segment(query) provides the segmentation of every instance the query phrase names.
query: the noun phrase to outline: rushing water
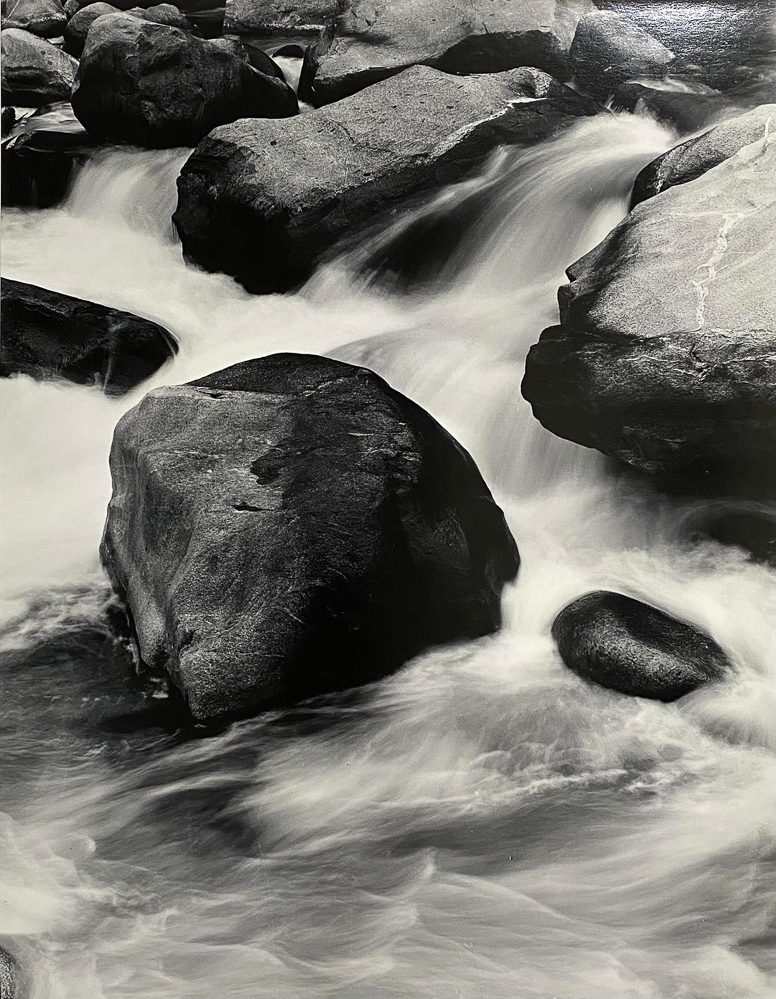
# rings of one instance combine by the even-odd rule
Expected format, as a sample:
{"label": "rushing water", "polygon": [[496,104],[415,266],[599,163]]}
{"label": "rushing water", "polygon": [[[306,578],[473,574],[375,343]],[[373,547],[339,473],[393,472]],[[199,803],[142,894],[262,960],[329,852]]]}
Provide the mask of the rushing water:
{"label": "rushing water", "polygon": [[[0,935],[27,967],[34,999],[269,999],[335,996],[344,999],[631,999],[757,999],[774,996],[774,575],[734,549],[695,536],[710,506],[663,498],[612,469],[595,453],[552,437],[535,422],[518,392],[526,350],[556,315],[555,294],[566,266],[602,238],[625,212],[632,178],[674,138],[646,118],[601,116],[534,150],[499,152],[478,179],[448,191],[390,232],[326,265],[297,296],[249,297],[229,279],[184,266],[169,221],[183,152],[105,151],[82,169],[65,206],[42,212],[6,212],[3,274],[134,311],[164,323],[181,341],[180,357],[127,400],[107,400],[95,389],[15,379],[3,385],[3,695],[1,700]],[[115,420],[152,385],[184,381],[240,360],[281,349],[325,353],[370,366],[428,409],[469,448],[508,514],[523,560],[517,584],[505,594],[505,628],[492,638],[431,652],[358,696],[342,695],[289,712],[241,722],[205,739],[179,730],[164,691],[144,685],[108,631],[109,592],[98,566],[97,547],[110,488],[106,457]],[[645,598],[708,630],[736,663],[736,677],[670,705],[624,697],[586,684],[563,667],[548,632],[555,613],[570,599],[601,585]],[[475,207],[468,236],[428,282],[411,290],[376,277],[369,260],[413,226],[470,201]]]}

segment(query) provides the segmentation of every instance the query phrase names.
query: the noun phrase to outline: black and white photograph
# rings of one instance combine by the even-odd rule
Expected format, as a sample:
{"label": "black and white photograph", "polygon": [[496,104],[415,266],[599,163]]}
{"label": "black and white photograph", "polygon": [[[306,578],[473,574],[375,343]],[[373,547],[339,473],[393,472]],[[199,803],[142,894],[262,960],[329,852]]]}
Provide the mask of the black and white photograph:
{"label": "black and white photograph", "polygon": [[776,999],[776,0],[2,0],[2,165],[0,368],[0,999]]}

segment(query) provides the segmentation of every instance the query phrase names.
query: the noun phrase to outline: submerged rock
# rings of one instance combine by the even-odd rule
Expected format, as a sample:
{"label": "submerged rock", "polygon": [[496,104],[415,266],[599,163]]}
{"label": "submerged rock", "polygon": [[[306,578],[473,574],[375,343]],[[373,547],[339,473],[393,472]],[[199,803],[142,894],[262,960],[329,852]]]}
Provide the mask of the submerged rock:
{"label": "submerged rock", "polygon": [[638,205],[597,247],[569,268],[570,284],[560,289],[561,325],[547,329],[529,353],[522,392],[545,427],[560,436],[600,450],[649,473],[660,475],[676,488],[713,494],[771,495],[776,487],[776,291],[776,194],[772,182],[776,150],[776,136],[772,134],[746,146],[693,181],[673,187]]}
{"label": "submerged rock", "polygon": [[674,186],[692,181],[737,153],[744,146],[776,134],[776,104],[761,105],[747,113],[731,118],[701,135],[678,145],[651,162],[639,173],[634,184],[632,206]]}
{"label": "submerged rock", "polygon": [[552,632],[564,663],[577,674],[600,685],[626,694],[670,702],[707,683],[721,680],[732,671],[732,665],[723,651],[710,637],[693,625],[681,621],[650,605],[615,592],[597,591],[586,594],[563,609],[552,624]]}
{"label": "submerged rock", "polygon": [[318,105],[338,100],[416,64],[430,65],[446,72],[463,74],[499,72],[523,66],[537,67],[562,80],[570,76],[568,53],[579,18],[594,9],[590,0],[568,0],[561,4],[551,0],[369,0],[343,0],[340,15],[309,50],[299,96]]}
{"label": "submerged rock", "polygon": [[177,342],[167,330],[155,323],[131,314],[25,283],[2,279],[3,338],[0,347],[0,375],[25,374],[37,379],[62,379],[82,384],[99,385],[107,395],[123,394],[146,379],[177,352]]}
{"label": "submerged rock", "polygon": [[149,147],[194,145],[218,125],[244,118],[275,118],[297,114],[298,106],[294,93],[284,82],[259,72],[225,48],[174,27],[141,20],[128,14],[116,14],[99,18],[90,26],[72,98],[74,111],[87,130],[96,137],[118,139]]}
{"label": "submerged rock", "polygon": [[776,515],[772,513],[737,511],[723,514],[715,518],[705,526],[705,534],[722,543],[742,547],[754,560],[776,568]]}
{"label": "submerged rock", "polygon": [[740,108],[726,95],[711,90],[679,90],[640,81],[629,81],[618,88],[612,97],[612,109],[625,110],[641,114],[646,113],[661,123],[672,127],[676,132],[686,134],[708,126],[738,112]]}
{"label": "submerged rock", "polygon": [[473,173],[496,145],[535,141],[552,133],[578,116],[595,113],[596,105],[535,69],[519,69],[500,74],[456,77],[425,67],[416,67],[325,109],[284,122],[244,120],[212,132],[185,164],[178,181],[178,206],[174,218],[186,256],[210,270],[220,270],[235,276],[251,291],[285,290],[307,277],[315,264],[344,235],[352,236],[399,206],[408,195],[436,188]]}
{"label": "submerged rock", "polygon": [[66,102],[54,102],[23,118],[2,143],[2,205],[46,208],[59,203],[67,193],[76,163],[84,162],[93,148],[94,143],[73,114],[71,105]]}
{"label": "submerged rock", "polygon": [[239,715],[374,681],[431,645],[486,635],[500,627],[500,590],[518,572],[518,552],[502,515],[470,456],[431,417],[368,370],[317,356],[282,354],[241,363],[189,384],[154,390],[117,425],[111,456],[113,490],[102,548],[103,561],[133,617],[141,658],[151,669],[166,669],[198,719]]}
{"label": "submerged rock", "polygon": [[579,20],[570,51],[570,60],[576,82],[597,99],[605,100],[626,80],[642,77],[658,79],[664,77],[674,57],[673,52],[623,15],[613,12],[595,11]]}
{"label": "submerged rock", "polygon": [[0,47],[2,51],[2,99],[4,103],[29,107],[37,107],[56,101],[70,98],[78,64],[75,59],[46,40],[24,30],[10,28],[0,32]]}
{"label": "submerged rock", "polygon": [[340,0],[303,0],[290,4],[285,0],[226,0],[224,23],[224,32],[242,35],[275,36],[291,36],[317,34],[341,11]]}
{"label": "submerged rock", "polygon": [[57,0],[3,0],[2,7],[2,28],[16,28],[25,30],[39,36],[55,38],[61,36],[67,20],[62,4]]}

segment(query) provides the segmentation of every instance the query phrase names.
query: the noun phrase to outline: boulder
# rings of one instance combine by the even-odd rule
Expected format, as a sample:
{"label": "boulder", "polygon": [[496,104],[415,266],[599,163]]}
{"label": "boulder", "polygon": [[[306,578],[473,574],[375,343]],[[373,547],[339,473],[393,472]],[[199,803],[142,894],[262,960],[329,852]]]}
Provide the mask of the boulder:
{"label": "boulder", "polygon": [[14,958],[2,947],[0,947],[0,996],[3,999],[17,999],[18,970]]}
{"label": "boulder", "polygon": [[575,82],[599,100],[607,100],[621,84],[630,79],[642,77],[660,79],[664,77],[674,57],[673,52],[624,16],[614,12],[596,11],[581,18],[577,26],[569,55]]}
{"label": "boulder", "polygon": [[71,105],[66,102],[55,102],[24,117],[2,143],[2,203],[6,206],[13,206],[45,208],[58,204],[66,195],[76,165],[84,162],[95,145],[73,113]]}
{"label": "boulder", "polygon": [[560,436],[600,450],[684,490],[722,495],[733,492],[755,498],[771,495],[776,487],[773,457],[776,444],[776,226],[773,178],[776,138],[772,132],[685,184],[677,185],[638,205],[597,247],[567,270],[571,283],[559,290],[561,325],[546,330],[528,355],[522,392],[545,427]]}
{"label": "boulder", "polygon": [[162,3],[146,7],[136,6],[130,8],[125,12],[129,15],[151,22],[175,27],[185,31],[191,31],[191,24],[186,16],[175,6],[169,3]]}
{"label": "boulder", "polygon": [[522,66],[538,67],[562,81],[570,76],[568,53],[579,18],[594,9],[590,0],[568,0],[562,4],[552,0],[432,0],[343,0],[341,13],[308,50],[299,96],[317,106],[341,99],[415,64],[431,66],[447,72],[463,74],[499,72]]}
{"label": "boulder", "polygon": [[776,103],[761,106],[747,113],[731,118],[714,128],[697,137],[675,146],[642,169],[635,180],[632,198],[632,207],[668,188],[694,180],[709,170],[737,153],[743,146],[776,133]]}
{"label": "boulder", "polygon": [[708,683],[722,680],[732,672],[732,666],[722,649],[705,633],[689,623],[683,622],[650,605],[615,592],[599,591],[586,594],[564,608],[553,622],[552,633],[564,663],[583,678],[625,694],[670,702]]}
{"label": "boulder", "polygon": [[276,118],[297,114],[298,106],[294,93],[284,82],[254,70],[248,63],[222,47],[173,27],[144,21],[124,13],[97,18],[89,30],[72,98],[75,114],[94,137],[123,140],[147,147],[193,146],[217,126],[243,118]]}
{"label": "boulder", "polygon": [[224,23],[224,32],[240,35],[265,36],[283,36],[316,35],[340,12],[341,4],[336,0],[305,0],[291,4],[283,0],[226,0]]}
{"label": "boulder", "polygon": [[625,110],[641,114],[646,113],[661,123],[669,126],[680,134],[692,133],[717,122],[742,110],[729,96],[713,91],[672,89],[651,83],[631,81],[620,86],[613,95],[611,105],[614,110]]}
{"label": "boulder", "polygon": [[285,76],[280,66],[252,39],[242,39],[235,35],[231,35],[213,40],[213,44],[217,44],[236,55],[261,73],[285,82]]}
{"label": "boulder", "polygon": [[65,46],[66,50],[79,58],[83,50],[88,32],[94,22],[102,16],[119,12],[118,8],[108,3],[96,2],[77,10],[70,19],[64,32]]}
{"label": "boulder", "polygon": [[776,518],[773,513],[739,511],[722,514],[705,525],[705,534],[724,544],[735,545],[744,549],[752,559],[776,569]]}
{"label": "boulder", "polygon": [[178,181],[178,206],[174,218],[186,256],[205,267],[235,275],[249,290],[262,292],[287,289],[307,277],[315,264],[344,234],[356,238],[359,231],[402,205],[408,195],[431,190],[468,175],[480,167],[487,154],[498,144],[537,141],[581,115],[595,113],[596,105],[535,69],[519,69],[500,74],[456,77],[419,65],[334,105],[283,123],[248,119],[213,131],[185,164]]}
{"label": "boulder", "polygon": [[23,374],[38,379],[62,379],[80,384],[99,385],[107,395],[121,395],[139,384],[177,353],[177,344],[173,336],[158,324],[131,314],[25,283],[3,279],[2,288],[3,334],[0,350],[0,376]]}
{"label": "boulder", "polygon": [[2,125],[2,136],[4,137],[9,133],[16,123],[16,112],[13,106],[2,107],[1,121]]}
{"label": "boulder", "polygon": [[25,30],[39,36],[52,38],[61,36],[67,20],[62,4],[57,0],[3,0],[2,9],[2,28],[16,28]]}
{"label": "boulder", "polygon": [[0,32],[0,48],[2,52],[2,99],[4,103],[28,107],[37,107],[59,100],[69,100],[78,64],[76,60],[46,40],[21,29],[11,28]]}
{"label": "boulder", "polygon": [[132,614],[141,660],[152,670],[166,670],[198,720],[241,715],[378,680],[429,646],[487,635],[500,627],[500,591],[517,573],[520,558],[504,518],[468,453],[427,414],[369,370],[312,355],[281,354],[241,363],[191,383],[152,391],[117,425],[111,455],[113,489],[101,552],[111,580]]}

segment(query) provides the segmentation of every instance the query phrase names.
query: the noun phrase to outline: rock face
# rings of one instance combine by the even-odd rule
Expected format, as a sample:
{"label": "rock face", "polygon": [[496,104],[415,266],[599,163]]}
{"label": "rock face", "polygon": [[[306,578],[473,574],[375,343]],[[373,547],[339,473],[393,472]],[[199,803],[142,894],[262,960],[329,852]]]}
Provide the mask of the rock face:
{"label": "rock face", "polygon": [[737,153],[744,146],[764,138],[769,134],[776,134],[776,103],[761,106],[745,114],[731,118],[700,136],[676,146],[649,164],[639,173],[634,184],[632,205],[637,204],[671,187],[692,181]]}
{"label": "rock face", "polygon": [[677,620],[655,607],[614,592],[596,591],[585,595],[564,608],[554,621],[552,631],[564,663],[579,675],[600,685],[626,694],[670,702],[705,684],[723,679],[733,669],[724,652],[710,637],[692,625]]}
{"label": "rock face", "polygon": [[341,14],[309,50],[299,96],[317,105],[336,101],[415,64],[429,65],[447,72],[465,74],[498,72],[522,66],[538,67],[561,80],[569,78],[568,53],[579,18],[594,9],[590,0],[569,0],[561,4],[551,0],[369,0],[344,0]]}
{"label": "rock face", "polygon": [[17,999],[17,979],[18,977],[16,963],[12,957],[4,948],[0,947],[0,996],[3,999]]}
{"label": "rock face", "polygon": [[61,36],[67,20],[64,10],[59,0],[3,0],[2,9],[2,27],[23,29],[41,37],[56,37]]}
{"label": "rock face", "polygon": [[646,112],[660,122],[670,126],[679,133],[687,134],[709,126],[739,112],[743,109],[729,97],[711,90],[701,91],[679,91],[662,87],[656,83],[627,82],[616,90],[612,99],[612,109],[625,110],[641,114]]}
{"label": "rock face", "polygon": [[107,395],[120,395],[141,383],[177,352],[176,340],[163,327],[129,313],[99,305],[25,283],[2,279],[3,336],[0,351],[0,375],[25,374],[37,379],[58,378],[78,383],[99,385]]}
{"label": "rock face", "polygon": [[69,20],[64,31],[64,38],[67,51],[78,57],[82,54],[88,32],[94,22],[102,16],[119,12],[118,8],[108,3],[100,2],[95,2],[78,10]]}
{"label": "rock face", "polygon": [[723,494],[734,491],[755,498],[770,495],[775,488],[773,455],[776,442],[776,243],[773,178],[776,138],[771,131],[691,182],[678,185],[638,205],[603,242],[569,269],[570,284],[560,290],[561,325],[547,330],[529,353],[522,390],[540,421],[555,434],[598,449],[647,472],[660,473],[682,489]]}
{"label": "rock face", "polygon": [[344,101],[286,122],[246,120],[213,131],[185,164],[178,181],[179,200],[174,219],[187,256],[207,268],[233,274],[252,291],[285,290],[307,277],[316,261],[344,234],[351,235],[414,192],[427,191],[472,173],[496,144],[536,141],[581,115],[594,113],[595,105],[537,70],[521,69],[500,74],[456,77],[425,67],[415,67]]}
{"label": "rock face", "polygon": [[114,488],[101,553],[114,585],[132,613],[141,658],[150,668],[166,670],[198,719],[245,714],[377,680],[431,645],[486,635],[500,627],[500,589],[518,573],[519,557],[506,523],[471,458],[432,418],[370,371],[317,356],[282,354],[241,363],[187,385],[153,390],[116,428],[111,458]]}
{"label": "rock face", "polygon": [[226,0],[224,23],[224,32],[228,34],[269,36],[300,35],[318,34],[330,20],[334,19],[339,12],[341,6],[338,0],[304,0],[290,4],[283,0]]}
{"label": "rock face", "polygon": [[579,21],[570,51],[570,60],[576,82],[599,100],[605,100],[626,80],[643,77],[662,79],[674,57],[671,51],[623,15],[612,12],[597,11],[585,16]]}
{"label": "rock face", "polygon": [[67,192],[75,164],[85,161],[94,144],[73,114],[68,102],[54,102],[23,118],[2,143],[2,202],[4,206],[50,207],[60,202]]}
{"label": "rock face", "polygon": [[0,32],[0,47],[2,51],[2,102],[34,108],[59,100],[69,100],[78,64],[76,60],[44,39],[23,30],[11,28]]}
{"label": "rock face", "polygon": [[144,21],[128,14],[116,14],[96,19],[89,30],[72,99],[75,114],[94,137],[118,139],[149,147],[194,145],[216,126],[242,118],[274,118],[297,114],[298,108],[295,95],[285,83],[256,71],[244,61],[222,47],[170,26]]}

